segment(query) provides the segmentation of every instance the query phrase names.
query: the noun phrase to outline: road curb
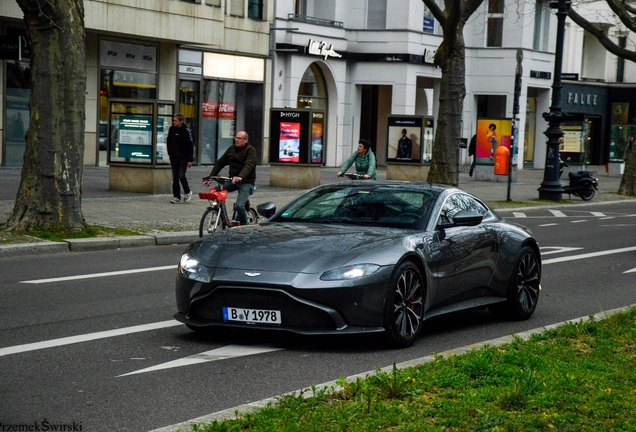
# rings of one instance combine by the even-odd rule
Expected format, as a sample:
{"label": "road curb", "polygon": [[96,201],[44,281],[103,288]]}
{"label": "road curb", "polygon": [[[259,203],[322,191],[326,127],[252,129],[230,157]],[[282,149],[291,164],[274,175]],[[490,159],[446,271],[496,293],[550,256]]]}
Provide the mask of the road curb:
{"label": "road curb", "polygon": [[24,243],[5,245],[0,245],[0,258],[28,255],[35,255],[51,253],[68,252],[82,252],[104,250],[109,250],[160,245],[189,244],[199,239],[198,232],[194,231],[188,231],[186,232],[176,232],[158,233],[150,235],[129,236],[117,237],[105,237],[78,239],[66,239],[61,242],[46,242]]}
{"label": "road curb", "polygon": [[28,255],[35,255],[51,253],[67,252],[69,251],[69,247],[68,243],[62,242],[37,242],[35,243],[22,243],[6,245],[0,245],[0,258]]}
{"label": "road curb", "polygon": [[[341,379],[338,379],[303,389],[293,391],[273,397],[231,408],[177,424],[155,429],[148,432],[174,432],[190,430],[192,426],[202,423],[211,423],[215,421],[221,422],[226,420],[235,419],[239,416],[265,408],[270,405],[275,406],[281,397],[291,395],[307,398],[312,397],[315,389],[332,388],[341,388]],[[513,342],[517,339],[528,340],[534,335],[542,333],[569,323],[585,322],[591,320],[598,321],[606,319],[618,313],[624,312],[636,307],[636,303],[631,305],[602,312],[589,316],[585,316],[546,326],[458,348],[439,353],[440,356],[448,357],[463,354],[486,347],[496,347]],[[399,369],[404,369],[435,361],[435,356],[426,356],[394,365]],[[347,383],[355,382],[357,378],[365,378],[378,374],[379,372],[390,373],[395,366],[391,365],[383,368],[354,375],[345,378]]]}

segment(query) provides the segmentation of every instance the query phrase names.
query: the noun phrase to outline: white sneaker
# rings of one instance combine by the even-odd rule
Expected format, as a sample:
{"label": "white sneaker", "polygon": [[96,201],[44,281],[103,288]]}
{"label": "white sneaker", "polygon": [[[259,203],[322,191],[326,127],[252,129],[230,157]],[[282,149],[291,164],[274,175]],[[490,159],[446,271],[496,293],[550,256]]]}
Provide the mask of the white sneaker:
{"label": "white sneaker", "polygon": [[190,201],[192,197],[192,191],[184,195],[184,201]]}
{"label": "white sneaker", "polygon": [[180,203],[180,199],[176,197],[173,198],[169,201],[174,204]]}

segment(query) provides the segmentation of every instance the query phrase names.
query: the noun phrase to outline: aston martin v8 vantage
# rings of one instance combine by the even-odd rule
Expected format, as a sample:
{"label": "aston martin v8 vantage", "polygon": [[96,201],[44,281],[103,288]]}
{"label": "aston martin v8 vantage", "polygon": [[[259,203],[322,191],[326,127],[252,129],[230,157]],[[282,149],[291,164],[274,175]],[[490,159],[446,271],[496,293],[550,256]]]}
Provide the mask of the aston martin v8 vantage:
{"label": "aston martin v8 vantage", "polygon": [[487,308],[498,317],[521,320],[530,318],[536,308],[540,292],[541,260],[538,243],[527,228],[508,223],[477,198],[457,188],[426,183],[354,181],[320,186],[307,192],[278,211],[272,203],[259,205],[259,213],[269,218],[264,224],[231,228],[201,239],[189,246],[181,258],[176,281],[177,320],[196,330],[219,326],[290,331],[302,334],[385,333],[394,345],[403,347],[413,345],[426,319],[442,314],[471,308]]}

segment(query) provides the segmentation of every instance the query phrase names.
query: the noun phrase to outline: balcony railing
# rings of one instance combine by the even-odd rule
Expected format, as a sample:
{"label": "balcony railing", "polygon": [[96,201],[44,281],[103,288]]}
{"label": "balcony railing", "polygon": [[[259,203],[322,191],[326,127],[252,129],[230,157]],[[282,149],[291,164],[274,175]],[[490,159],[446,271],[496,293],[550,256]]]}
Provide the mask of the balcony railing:
{"label": "balcony railing", "polygon": [[339,28],[343,28],[343,22],[323,19],[295,14],[288,14],[288,19],[291,21],[301,22],[318,25],[334,27]]}

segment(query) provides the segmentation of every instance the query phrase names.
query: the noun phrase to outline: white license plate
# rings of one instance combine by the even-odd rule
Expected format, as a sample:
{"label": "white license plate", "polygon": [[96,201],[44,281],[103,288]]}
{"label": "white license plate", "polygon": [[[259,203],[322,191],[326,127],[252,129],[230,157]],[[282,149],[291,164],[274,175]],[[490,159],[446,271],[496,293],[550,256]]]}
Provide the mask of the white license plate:
{"label": "white license plate", "polygon": [[258,323],[277,324],[281,324],[281,312],[277,310],[262,310],[242,308],[223,307],[223,319],[226,321],[236,321],[248,323]]}

